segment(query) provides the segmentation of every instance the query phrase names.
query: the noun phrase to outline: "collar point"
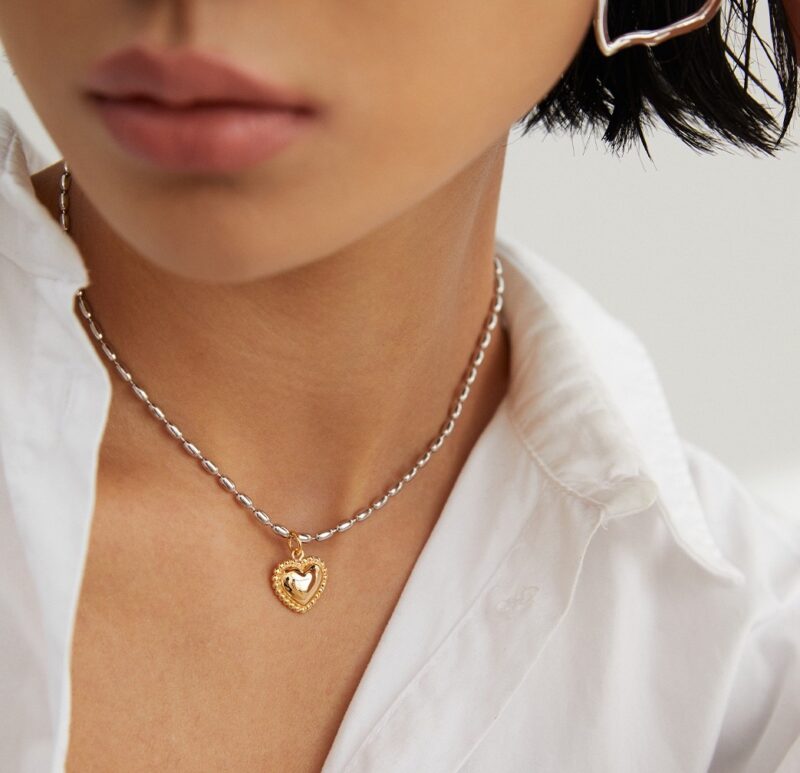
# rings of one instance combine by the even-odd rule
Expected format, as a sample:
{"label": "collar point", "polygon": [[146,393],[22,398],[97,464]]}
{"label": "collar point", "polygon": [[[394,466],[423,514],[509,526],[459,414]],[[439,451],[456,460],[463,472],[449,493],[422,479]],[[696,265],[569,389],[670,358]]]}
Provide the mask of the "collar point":
{"label": "collar point", "polygon": [[659,490],[657,484],[650,478],[642,474],[637,474],[616,479],[604,486],[594,490],[588,495],[592,500],[601,504],[604,512],[603,522],[639,513],[651,507],[657,501]]}

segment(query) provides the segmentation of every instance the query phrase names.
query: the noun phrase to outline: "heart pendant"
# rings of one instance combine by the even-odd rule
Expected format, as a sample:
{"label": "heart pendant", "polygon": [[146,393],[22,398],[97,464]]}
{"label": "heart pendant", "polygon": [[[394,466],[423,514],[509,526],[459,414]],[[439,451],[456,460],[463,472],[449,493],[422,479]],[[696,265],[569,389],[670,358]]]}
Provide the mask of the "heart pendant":
{"label": "heart pendant", "polygon": [[305,557],[301,555],[284,561],[275,567],[272,574],[272,586],[277,596],[283,604],[293,611],[300,613],[305,613],[314,605],[321,595],[325,588],[327,580],[327,568],[321,559],[313,556]]}

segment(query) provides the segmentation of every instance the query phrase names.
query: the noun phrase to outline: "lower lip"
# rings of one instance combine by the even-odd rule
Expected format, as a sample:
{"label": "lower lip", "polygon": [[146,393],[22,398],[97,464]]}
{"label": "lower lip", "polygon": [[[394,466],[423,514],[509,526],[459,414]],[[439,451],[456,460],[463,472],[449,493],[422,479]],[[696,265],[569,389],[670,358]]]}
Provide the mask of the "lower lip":
{"label": "lower lip", "polygon": [[314,122],[314,115],[309,112],[252,105],[199,105],[180,108],[143,100],[93,99],[106,127],[118,143],[130,153],[170,171],[219,173],[240,171],[273,157],[307,131]]}

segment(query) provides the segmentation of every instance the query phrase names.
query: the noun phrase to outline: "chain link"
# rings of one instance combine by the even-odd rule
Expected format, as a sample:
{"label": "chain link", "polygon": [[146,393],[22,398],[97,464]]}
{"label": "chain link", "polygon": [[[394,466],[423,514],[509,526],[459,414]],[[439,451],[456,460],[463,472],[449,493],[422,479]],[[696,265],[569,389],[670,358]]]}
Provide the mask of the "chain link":
{"label": "chain link", "polygon": [[[130,370],[123,364],[103,332],[82,288],[76,294],[78,309],[94,341],[122,380],[129,385],[133,393],[146,407],[150,415],[161,424],[168,435],[181,446],[186,453],[197,461],[202,470],[217,480],[220,487],[232,496],[237,504],[251,513],[259,523],[270,528],[277,536],[289,540],[295,533],[301,543],[326,540],[365,520],[383,507],[417,476],[419,472],[441,448],[454,429],[470,393],[493,337],[503,305],[504,293],[503,269],[499,258],[494,255],[495,287],[490,308],[447,416],[437,434],[407,472],[368,505],[350,517],[327,529],[315,533],[299,532],[277,523],[263,510],[257,507],[249,496],[239,490],[231,478],[221,472],[219,466],[206,456],[195,443],[190,441],[179,427],[169,419],[164,411],[134,379]],[[69,197],[71,174],[68,166],[65,162],[60,179],[60,222],[64,231],[70,231]]]}

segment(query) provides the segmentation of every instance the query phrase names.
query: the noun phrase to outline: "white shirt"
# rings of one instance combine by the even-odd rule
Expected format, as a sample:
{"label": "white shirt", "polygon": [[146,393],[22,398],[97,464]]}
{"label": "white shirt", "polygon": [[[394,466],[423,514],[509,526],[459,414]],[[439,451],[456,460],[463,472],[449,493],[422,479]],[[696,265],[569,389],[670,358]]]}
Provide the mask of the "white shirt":
{"label": "white shirt", "polygon": [[[713,457],[679,440],[652,363],[637,339],[570,280],[518,243],[497,237],[497,250],[505,266],[506,302],[502,320],[510,335],[511,379],[509,390],[474,446],[396,606],[341,724],[323,770],[358,773],[528,771],[567,773],[800,771],[800,526],[757,503]],[[88,281],[79,251],[35,197],[29,175],[44,164],[7,115],[0,112],[0,710],[0,770],[17,773],[63,770],[69,734],[71,641],[93,510],[98,452],[110,401],[109,377],[73,310],[73,293]]]}

